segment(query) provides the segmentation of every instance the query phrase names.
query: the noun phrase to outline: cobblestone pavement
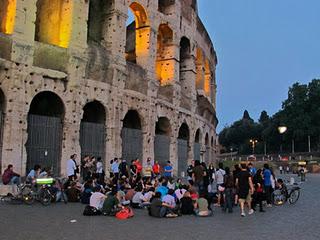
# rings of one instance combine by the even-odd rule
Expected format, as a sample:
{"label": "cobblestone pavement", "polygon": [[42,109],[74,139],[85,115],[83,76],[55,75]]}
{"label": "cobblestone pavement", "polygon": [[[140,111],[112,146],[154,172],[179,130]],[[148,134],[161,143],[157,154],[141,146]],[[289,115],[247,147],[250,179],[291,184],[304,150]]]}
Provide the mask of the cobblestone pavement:
{"label": "cobblestone pavement", "polygon": [[[32,206],[0,204],[0,240],[27,240],[31,239],[42,240],[66,240],[84,239],[88,240],[113,239],[155,239],[159,240],[172,239],[182,239],[186,240],[193,239],[218,239],[239,240],[243,239],[266,240],[274,239],[307,240],[320,239],[320,231],[319,227],[320,219],[319,213],[320,185],[320,175],[307,175],[307,182],[302,184],[302,194],[298,202],[294,205],[287,204],[283,206],[268,208],[264,214],[259,212],[241,219],[238,208],[233,214],[224,213],[219,209],[214,209],[214,216],[209,218],[198,218],[194,216],[185,216],[174,219],[160,219],[148,217],[146,210],[135,210],[135,217],[129,220],[121,221],[111,217],[98,216],[94,217],[83,217],[82,213],[84,206],[80,204],[67,204],[59,203],[46,207],[36,204]],[[74,223],[70,223],[73,219],[78,220]]]}

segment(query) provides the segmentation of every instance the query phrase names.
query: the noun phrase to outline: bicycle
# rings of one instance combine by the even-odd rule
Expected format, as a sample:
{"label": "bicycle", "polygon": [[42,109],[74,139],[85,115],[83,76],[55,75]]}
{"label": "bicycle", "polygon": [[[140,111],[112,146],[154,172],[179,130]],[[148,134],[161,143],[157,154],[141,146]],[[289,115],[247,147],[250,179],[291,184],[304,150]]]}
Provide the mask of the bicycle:
{"label": "bicycle", "polygon": [[295,204],[298,200],[300,196],[300,190],[301,188],[296,183],[291,186],[288,188],[284,183],[280,189],[276,189],[272,194],[272,200],[274,205],[279,206],[283,205],[284,203],[289,202],[289,204]]}
{"label": "bicycle", "polygon": [[17,185],[17,192],[16,194],[12,193],[9,193],[5,196],[0,197],[1,201],[6,202],[13,204],[20,204],[24,203],[28,205],[30,205],[32,204],[34,200],[32,192],[32,188],[31,184],[21,184]]}

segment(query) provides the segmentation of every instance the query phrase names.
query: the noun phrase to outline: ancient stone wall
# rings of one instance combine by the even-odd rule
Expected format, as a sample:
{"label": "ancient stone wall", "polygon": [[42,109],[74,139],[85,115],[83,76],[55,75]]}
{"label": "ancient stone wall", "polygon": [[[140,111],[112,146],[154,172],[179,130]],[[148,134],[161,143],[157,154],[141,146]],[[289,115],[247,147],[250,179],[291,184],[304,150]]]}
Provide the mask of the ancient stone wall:
{"label": "ancient stone wall", "polygon": [[[141,155],[136,155],[144,161],[148,158],[162,158],[155,155],[155,148],[161,147],[157,141],[156,124],[159,119],[166,119],[170,125],[164,133],[168,140],[169,160],[173,163],[176,174],[185,171],[186,164],[194,158],[195,139],[197,131],[201,133],[199,138],[201,161],[214,162],[216,158],[216,129],[217,121],[215,109],[216,91],[215,70],[217,59],[211,40],[197,15],[196,1],[105,0],[101,5],[101,1],[89,0],[54,0],[49,3],[39,0],[0,0],[0,88],[4,97],[0,107],[1,115],[1,171],[10,163],[14,164],[15,170],[23,174],[30,170],[30,164],[38,161],[43,166],[58,160],[55,170],[64,175],[66,171],[66,162],[71,154],[84,155],[84,148],[92,149],[92,154],[99,154],[105,162],[106,170],[110,159],[128,154],[135,154],[135,145],[130,145],[136,137],[142,144]],[[84,135],[84,121],[89,121],[98,129],[100,123],[93,118],[84,119],[85,106],[94,101],[100,103],[104,107],[105,117],[103,127],[103,134],[86,129],[89,135]],[[139,117],[139,127],[131,129],[124,121],[128,111],[135,111]],[[46,125],[33,125],[30,115],[41,115],[47,121]],[[188,138],[185,142],[178,140],[180,127],[187,124]],[[52,127],[51,121],[59,119],[54,127],[61,130],[61,135],[46,135]],[[97,135],[102,136],[104,149],[93,150]],[[50,110],[60,100],[63,105],[60,116]],[[135,18],[133,24],[127,23],[128,11],[132,12]],[[30,112],[30,107],[35,108],[34,112]],[[126,30],[128,24],[131,30]],[[201,61],[198,59],[201,51]]]}

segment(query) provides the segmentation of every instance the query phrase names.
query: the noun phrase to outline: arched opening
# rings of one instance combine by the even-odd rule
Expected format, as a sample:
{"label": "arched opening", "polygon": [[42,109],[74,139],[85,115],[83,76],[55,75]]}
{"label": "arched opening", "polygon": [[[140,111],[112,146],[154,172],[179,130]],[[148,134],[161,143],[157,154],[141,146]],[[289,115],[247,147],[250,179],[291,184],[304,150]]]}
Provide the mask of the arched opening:
{"label": "arched opening", "polygon": [[171,28],[166,24],[161,24],[159,27],[158,31],[157,42],[157,47],[156,70],[156,74],[157,78],[160,82],[160,85],[163,86],[171,85],[173,83],[175,72],[174,48],[173,43],[173,32]]}
{"label": "arched opening", "polygon": [[188,163],[188,159],[189,147],[188,148],[189,140],[189,128],[187,124],[185,123],[183,123],[180,128],[179,130],[178,139],[178,174],[180,175],[181,173],[186,171]]}
{"label": "arched opening", "polygon": [[210,98],[211,88],[211,79],[212,79],[211,75],[211,71],[210,64],[208,59],[206,59],[205,64],[205,76],[204,89],[206,96]]}
{"label": "arched opening", "polygon": [[210,148],[209,137],[208,133],[206,133],[205,138],[205,149],[206,149],[204,161],[207,163],[210,161]]}
{"label": "arched opening", "polygon": [[32,169],[35,164],[39,164],[43,167],[51,168],[53,173],[57,175],[60,173],[60,163],[62,139],[63,121],[65,110],[64,105],[59,96],[52,92],[45,91],[38,94],[34,97],[31,103],[28,115],[28,129],[27,127],[28,138],[26,143],[27,159],[27,172]]}
{"label": "arched opening", "polygon": [[4,124],[5,110],[5,96],[2,90],[0,88],[0,171],[2,174],[2,156],[3,138],[3,128]]}
{"label": "arched opening", "polygon": [[169,119],[165,117],[160,117],[156,123],[155,133],[154,150],[154,160],[158,161],[161,166],[165,166],[166,162],[170,160],[170,139],[171,127]]}
{"label": "arched opening", "polygon": [[107,19],[107,15],[111,8],[113,3],[113,0],[103,0],[105,1],[97,0],[90,0],[89,5],[88,26],[88,32],[87,39],[88,43],[100,43],[104,38],[105,30],[106,28],[105,23]]}
{"label": "arched opening", "polygon": [[96,101],[93,101],[86,104],[83,109],[83,115],[80,126],[80,136],[81,156],[82,159],[86,155],[94,156],[96,157],[101,157],[102,161],[104,161],[105,155],[105,145],[106,137],[105,128],[106,114],[104,106],[100,102]]}
{"label": "arched opening", "polygon": [[174,8],[175,0],[158,0],[158,11],[162,12],[164,14],[170,14],[174,12]]}
{"label": "arched opening", "polygon": [[195,136],[194,147],[194,160],[199,160],[200,162],[201,158],[201,143],[200,138],[201,140],[201,134],[200,129],[197,129]]}
{"label": "arched opening", "polygon": [[193,78],[190,75],[190,73],[193,74],[193,72],[191,64],[191,59],[190,50],[191,48],[189,39],[185,37],[182,37],[180,41],[180,55],[179,74],[179,78],[181,86],[181,105],[183,108],[190,109],[191,107],[191,103],[190,98],[192,90],[192,84],[195,84],[189,80]]}
{"label": "arched opening", "polygon": [[73,4],[74,1],[66,0],[38,0],[37,3],[35,38],[35,40],[41,42],[59,46],[65,48],[67,48],[69,45],[71,34],[72,26]]}
{"label": "arched opening", "polygon": [[150,28],[149,24],[149,20],[146,12],[143,6],[136,2],[134,2],[129,6],[128,15],[128,19],[126,31],[126,45],[125,50],[126,56],[126,60],[133,63],[139,63],[139,58],[148,57],[149,49]]}
{"label": "arched opening", "polygon": [[0,0],[0,32],[7,34],[12,34],[14,30],[15,21],[16,13],[16,0]]}
{"label": "arched opening", "polygon": [[197,47],[196,62],[196,89],[203,90],[204,90],[204,58],[202,49],[198,48]]}
{"label": "arched opening", "polygon": [[122,158],[130,161],[137,158],[141,159],[142,157],[143,145],[143,140],[141,122],[140,117],[137,111],[133,110],[129,110],[125,116],[123,120],[123,126],[121,134],[122,142]]}

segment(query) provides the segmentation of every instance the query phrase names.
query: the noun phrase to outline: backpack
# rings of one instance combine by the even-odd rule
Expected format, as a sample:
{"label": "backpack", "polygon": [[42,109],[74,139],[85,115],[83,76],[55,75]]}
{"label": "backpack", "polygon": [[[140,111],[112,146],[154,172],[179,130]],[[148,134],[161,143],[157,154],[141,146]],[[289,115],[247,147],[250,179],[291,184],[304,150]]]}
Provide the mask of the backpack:
{"label": "backpack", "polygon": [[94,207],[87,205],[84,210],[83,213],[84,216],[93,216],[100,215],[101,213],[99,210]]}
{"label": "backpack", "polygon": [[125,208],[124,208],[117,212],[115,216],[116,218],[122,220],[130,218],[134,216],[134,214],[132,209],[128,207],[127,207]]}

